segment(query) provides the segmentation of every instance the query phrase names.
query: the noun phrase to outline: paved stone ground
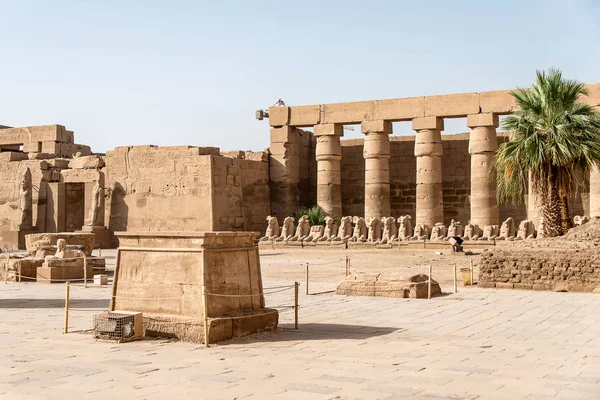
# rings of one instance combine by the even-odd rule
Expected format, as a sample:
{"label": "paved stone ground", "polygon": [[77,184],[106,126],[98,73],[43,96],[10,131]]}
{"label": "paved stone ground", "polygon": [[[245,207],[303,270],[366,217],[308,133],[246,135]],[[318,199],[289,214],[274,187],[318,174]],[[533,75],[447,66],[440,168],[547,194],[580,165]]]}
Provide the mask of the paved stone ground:
{"label": "paved stone ground", "polygon": [[[600,295],[586,294],[459,288],[459,293],[426,300],[345,297],[328,294],[306,296],[301,285],[300,330],[293,330],[293,311],[281,313],[281,329],[278,333],[258,335],[205,348],[201,345],[160,340],[148,340],[123,344],[96,342],[83,331],[62,335],[64,294],[64,285],[0,284],[0,399],[35,398],[134,398],[152,399],[175,398],[239,399],[243,398],[310,399],[543,399],[553,398],[582,399],[600,399]],[[93,314],[108,305],[110,287],[72,288],[71,332],[90,328]],[[267,306],[293,304],[292,290],[267,295]],[[324,292],[336,286],[330,282],[314,282],[310,292]],[[265,288],[286,284],[291,281],[265,279]],[[265,276],[269,275],[268,264],[264,262]]]}

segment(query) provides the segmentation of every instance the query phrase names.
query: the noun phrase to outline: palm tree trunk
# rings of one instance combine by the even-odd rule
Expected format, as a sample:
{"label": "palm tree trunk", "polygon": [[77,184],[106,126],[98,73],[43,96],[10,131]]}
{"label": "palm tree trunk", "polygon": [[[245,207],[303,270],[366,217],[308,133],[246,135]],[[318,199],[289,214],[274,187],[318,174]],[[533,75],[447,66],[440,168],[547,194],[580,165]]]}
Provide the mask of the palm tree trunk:
{"label": "palm tree trunk", "polygon": [[550,167],[548,173],[546,192],[542,202],[542,211],[544,218],[545,235],[548,237],[555,237],[563,234],[562,213],[562,202],[557,183],[555,167]]}
{"label": "palm tree trunk", "polygon": [[569,215],[568,198],[567,196],[561,196],[561,200],[560,198],[561,203],[560,207],[561,213],[561,221],[562,233],[563,235],[567,233],[568,231],[572,226],[571,220]]}

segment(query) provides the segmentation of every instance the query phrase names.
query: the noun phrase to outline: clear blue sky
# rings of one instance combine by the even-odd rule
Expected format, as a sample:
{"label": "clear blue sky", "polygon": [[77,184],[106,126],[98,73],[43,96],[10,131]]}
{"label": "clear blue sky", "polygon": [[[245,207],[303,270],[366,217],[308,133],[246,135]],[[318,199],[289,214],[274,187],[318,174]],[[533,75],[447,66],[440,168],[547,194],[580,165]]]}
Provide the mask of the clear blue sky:
{"label": "clear blue sky", "polygon": [[[223,150],[242,149],[263,150],[269,143],[268,123],[254,120],[254,110],[270,106],[280,97],[291,105],[313,104],[514,88],[531,84],[536,70],[556,66],[568,77],[591,83],[600,82],[600,1],[508,1],[351,1],[274,0],[214,1],[55,1],[0,0],[0,124],[18,126],[60,123],[75,131],[77,142],[92,145],[94,151],[103,152],[116,146],[143,144],[220,146]],[[465,132],[464,121],[446,122],[446,132]],[[360,132],[349,132],[350,137],[360,136]]]}

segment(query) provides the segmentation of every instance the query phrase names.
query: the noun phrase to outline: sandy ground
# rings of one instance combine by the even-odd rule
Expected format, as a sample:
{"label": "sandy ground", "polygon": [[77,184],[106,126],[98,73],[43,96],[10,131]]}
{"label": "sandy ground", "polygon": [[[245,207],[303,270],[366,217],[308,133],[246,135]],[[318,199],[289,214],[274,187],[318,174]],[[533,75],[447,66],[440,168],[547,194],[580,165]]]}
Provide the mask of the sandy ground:
{"label": "sandy ground", "polygon": [[[421,273],[427,274],[428,266],[431,265],[433,279],[439,282],[443,291],[449,291],[453,289],[453,265],[456,264],[459,287],[462,283],[460,275],[460,268],[468,267],[473,261],[475,281],[477,281],[478,269],[482,250],[477,250],[472,256],[463,255],[459,256],[451,255],[449,250],[411,249],[380,249],[346,250],[290,249],[264,249],[260,248],[262,274],[264,280],[290,280],[305,282],[306,278],[306,264],[309,263],[309,278],[311,282],[326,282],[333,283],[343,281],[345,274],[345,257],[350,257],[350,273],[378,273],[409,277]],[[442,252],[441,256],[435,252]]]}

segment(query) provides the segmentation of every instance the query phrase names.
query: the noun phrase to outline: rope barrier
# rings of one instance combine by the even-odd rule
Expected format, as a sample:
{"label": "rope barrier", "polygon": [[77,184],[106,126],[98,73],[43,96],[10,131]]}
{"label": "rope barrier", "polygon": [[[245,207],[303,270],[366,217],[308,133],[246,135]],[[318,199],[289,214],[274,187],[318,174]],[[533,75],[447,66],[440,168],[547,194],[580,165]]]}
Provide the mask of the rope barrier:
{"label": "rope barrier", "polygon": [[321,263],[317,264],[309,261],[308,263],[312,266],[318,266],[329,265],[337,263],[342,261],[346,261],[344,259],[340,259],[335,261],[325,263]]}

